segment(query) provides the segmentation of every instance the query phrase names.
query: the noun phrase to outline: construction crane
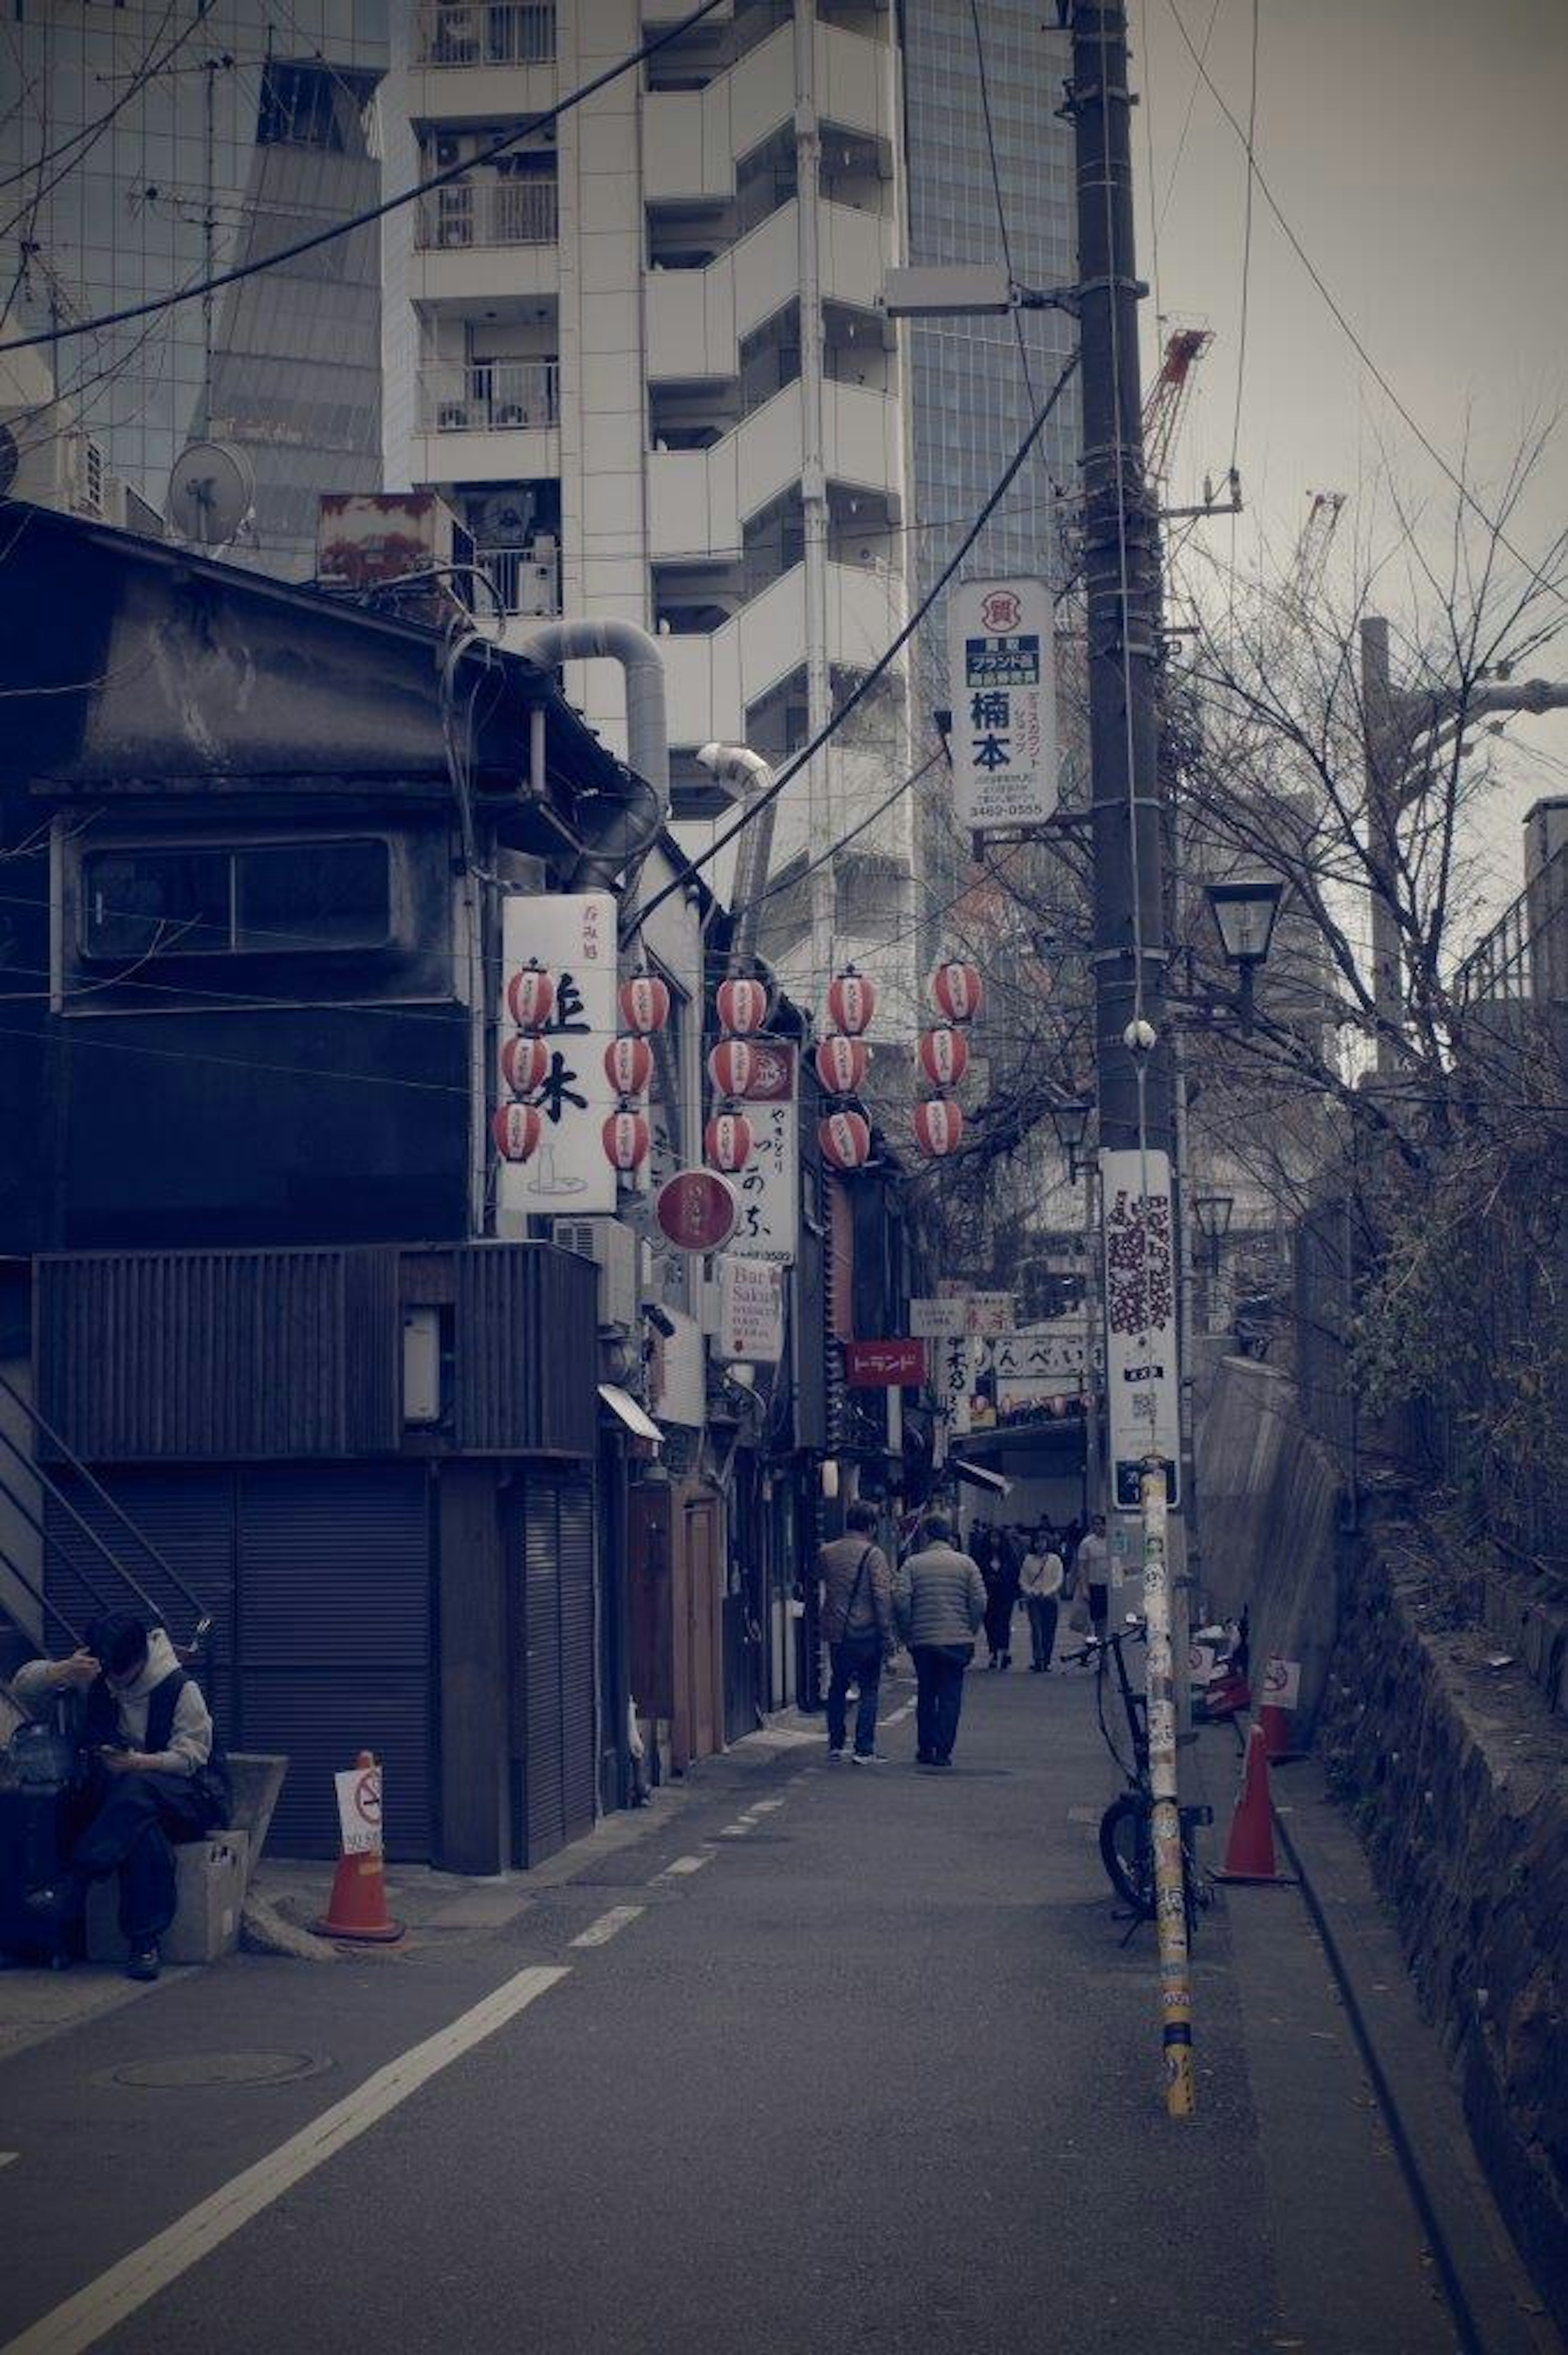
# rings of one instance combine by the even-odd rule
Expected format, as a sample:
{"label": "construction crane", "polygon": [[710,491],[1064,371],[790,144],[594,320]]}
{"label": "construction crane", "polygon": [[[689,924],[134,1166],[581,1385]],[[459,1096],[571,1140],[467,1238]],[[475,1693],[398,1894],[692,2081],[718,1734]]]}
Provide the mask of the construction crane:
{"label": "construction crane", "polygon": [[1308,512],[1299,535],[1283,590],[1283,600],[1294,619],[1308,620],[1320,591],[1337,525],[1347,496],[1335,489],[1308,492]]}
{"label": "construction crane", "polygon": [[1167,475],[1171,451],[1189,396],[1193,368],[1214,338],[1210,329],[1188,326],[1175,329],[1168,338],[1162,364],[1147,398],[1142,419],[1145,473],[1151,481],[1163,482]]}

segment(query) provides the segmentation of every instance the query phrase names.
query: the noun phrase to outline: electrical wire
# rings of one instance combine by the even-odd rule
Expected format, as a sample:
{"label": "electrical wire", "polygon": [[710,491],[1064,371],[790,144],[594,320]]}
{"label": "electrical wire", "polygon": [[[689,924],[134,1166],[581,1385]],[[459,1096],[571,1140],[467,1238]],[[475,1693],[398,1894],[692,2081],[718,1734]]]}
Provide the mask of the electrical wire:
{"label": "electrical wire", "polygon": [[[1018,284],[1001,185],[993,123],[989,75],[978,0],[969,0],[969,10],[981,102],[985,139],[998,227],[1010,285]],[[1012,317],[1021,368],[1031,411],[1038,407],[1031,361],[1019,308],[1013,304]]]}
{"label": "electrical wire", "polygon": [[1248,123],[1245,142],[1246,164],[1237,362],[1229,472],[1234,478],[1236,471],[1244,397],[1248,327],[1254,204],[1254,167],[1258,85],[1260,0],[1252,0]]}
{"label": "electrical wire", "polygon": [[473,155],[441,169],[378,203],[258,260],[235,265],[191,286],[68,325],[58,325],[0,344],[0,353],[60,342],[163,313],[284,264],[392,215],[417,199],[451,183],[515,148],[640,66],[713,14],[725,0],[703,0],[691,14],[658,33],[546,109]]}
{"label": "electrical wire", "polygon": [[[1523,555],[1418,422],[1344,312],[1281,207],[1254,152],[1248,151],[1249,172],[1285,238],[1352,349],[1425,453],[1467,507],[1523,570],[1531,582],[1568,605],[1568,591],[1548,578]],[[1197,65],[1199,74],[1236,137],[1247,148],[1247,135],[1192,44],[1177,0],[1166,0],[1181,38]]]}
{"label": "electrical wire", "polygon": [[695,857],[683,862],[680,870],[636,914],[635,922],[640,927],[669,898],[702,870],[774,801],[825,745],[871,692],[916,631],[967,556],[1022,467],[1077,367],[1076,352],[1068,357],[1045,400],[1005,469],[949,559],[892,641],[824,724],[765,791],[752,797],[735,823]]}

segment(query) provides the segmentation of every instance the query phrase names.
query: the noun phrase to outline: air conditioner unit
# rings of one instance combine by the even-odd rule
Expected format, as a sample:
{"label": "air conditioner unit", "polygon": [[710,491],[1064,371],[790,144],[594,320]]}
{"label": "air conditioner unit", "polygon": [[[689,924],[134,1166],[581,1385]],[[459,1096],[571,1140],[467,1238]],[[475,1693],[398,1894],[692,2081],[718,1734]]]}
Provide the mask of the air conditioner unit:
{"label": "air conditioner unit", "polygon": [[636,1326],[641,1301],[641,1246],[630,1230],[609,1216],[577,1220],[556,1220],[552,1230],[555,1241],[563,1248],[594,1260],[599,1271],[599,1324],[600,1330],[631,1331]]}
{"label": "air conditioner unit", "polygon": [[41,408],[0,408],[0,496],[23,499],[58,510],[101,518],[106,516],[111,484],[101,446],[73,422],[62,406],[52,403]]}
{"label": "air conditioner unit", "polygon": [[454,165],[459,162],[461,151],[460,140],[454,134],[437,135],[434,144],[435,162],[438,168],[445,168]]}

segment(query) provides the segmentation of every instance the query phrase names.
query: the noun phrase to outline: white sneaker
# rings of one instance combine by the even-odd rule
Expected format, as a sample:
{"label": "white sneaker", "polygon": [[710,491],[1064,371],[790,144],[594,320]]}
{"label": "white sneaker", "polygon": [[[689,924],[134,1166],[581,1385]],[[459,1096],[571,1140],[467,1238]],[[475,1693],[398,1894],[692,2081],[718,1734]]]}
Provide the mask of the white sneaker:
{"label": "white sneaker", "polygon": [[882,1753],[862,1753],[858,1752],[852,1752],[852,1762],[858,1765],[868,1765],[885,1763]]}

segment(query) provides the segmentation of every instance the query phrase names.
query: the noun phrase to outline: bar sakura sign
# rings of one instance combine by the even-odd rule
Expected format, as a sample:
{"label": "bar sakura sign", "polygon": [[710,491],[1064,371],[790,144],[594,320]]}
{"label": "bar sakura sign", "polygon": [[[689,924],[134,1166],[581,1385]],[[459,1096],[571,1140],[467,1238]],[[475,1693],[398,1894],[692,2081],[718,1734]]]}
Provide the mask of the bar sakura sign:
{"label": "bar sakura sign", "polygon": [[917,1386],[925,1380],[925,1343],[913,1337],[886,1339],[847,1342],[844,1347],[846,1381],[853,1388],[883,1388]]}
{"label": "bar sakura sign", "polygon": [[716,1261],[720,1308],[716,1346],[718,1356],[731,1361],[775,1364],[782,1358],[784,1340],[784,1271],[779,1263],[727,1252]]}

